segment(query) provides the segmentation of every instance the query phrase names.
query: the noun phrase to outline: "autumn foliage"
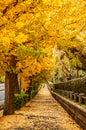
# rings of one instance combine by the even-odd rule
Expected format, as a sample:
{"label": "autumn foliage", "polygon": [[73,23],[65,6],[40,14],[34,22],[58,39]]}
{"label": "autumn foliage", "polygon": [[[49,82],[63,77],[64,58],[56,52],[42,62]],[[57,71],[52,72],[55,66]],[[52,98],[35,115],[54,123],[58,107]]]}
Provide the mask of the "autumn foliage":
{"label": "autumn foliage", "polygon": [[[27,81],[29,85],[34,85],[41,82],[45,80],[46,81],[51,78],[54,74],[55,64],[55,58],[53,54],[53,50],[54,50],[56,46],[56,50],[62,50],[67,55],[65,56],[68,61],[68,62],[72,63],[74,67],[85,70],[86,69],[85,65],[86,49],[86,45],[85,41],[86,37],[86,12],[85,14],[86,6],[86,1],[84,0],[72,0],[74,1],[68,0],[14,0],[0,0],[0,55],[0,68],[1,72],[5,72],[6,76],[5,77],[6,93],[5,98],[6,96],[6,101],[8,100],[9,101],[5,103],[5,114],[11,114],[14,112],[13,108],[11,104],[13,102],[14,98],[14,93],[19,92],[18,76],[19,77],[23,76],[22,77]],[[9,96],[13,100],[10,102]],[[56,61],[59,62],[59,60]]]}

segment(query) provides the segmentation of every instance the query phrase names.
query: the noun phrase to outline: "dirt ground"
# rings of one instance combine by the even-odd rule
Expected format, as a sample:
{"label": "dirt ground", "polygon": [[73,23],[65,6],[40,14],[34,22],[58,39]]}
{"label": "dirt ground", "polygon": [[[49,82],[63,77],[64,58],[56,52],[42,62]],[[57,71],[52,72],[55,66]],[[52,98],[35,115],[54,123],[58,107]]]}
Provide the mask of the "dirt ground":
{"label": "dirt ground", "polygon": [[41,89],[34,99],[33,99],[24,106],[21,110],[17,111],[16,112],[14,115],[6,116],[1,116],[0,119],[0,130],[83,130],[80,127],[61,106],[51,95],[46,86],[45,87]]}

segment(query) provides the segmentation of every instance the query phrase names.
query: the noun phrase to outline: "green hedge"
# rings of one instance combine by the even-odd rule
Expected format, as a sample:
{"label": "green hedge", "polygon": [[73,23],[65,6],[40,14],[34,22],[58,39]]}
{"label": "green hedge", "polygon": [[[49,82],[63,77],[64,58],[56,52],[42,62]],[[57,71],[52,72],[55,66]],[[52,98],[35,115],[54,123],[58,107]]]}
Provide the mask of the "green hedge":
{"label": "green hedge", "polygon": [[29,99],[29,94],[22,93],[20,94],[15,94],[15,104],[14,105],[15,109],[20,109],[23,105],[24,107],[24,105]]}
{"label": "green hedge", "polygon": [[36,88],[35,90],[31,88],[29,92],[28,90],[28,93],[15,94],[15,101],[14,106],[16,110],[17,108],[17,110],[21,108],[23,106],[31,99],[37,94],[38,90]]}
{"label": "green hedge", "polygon": [[54,84],[54,88],[56,89],[60,89],[65,90],[72,91],[80,93],[85,93],[86,96],[86,77],[83,78],[79,78],[71,80],[66,82],[62,82],[60,83]]}

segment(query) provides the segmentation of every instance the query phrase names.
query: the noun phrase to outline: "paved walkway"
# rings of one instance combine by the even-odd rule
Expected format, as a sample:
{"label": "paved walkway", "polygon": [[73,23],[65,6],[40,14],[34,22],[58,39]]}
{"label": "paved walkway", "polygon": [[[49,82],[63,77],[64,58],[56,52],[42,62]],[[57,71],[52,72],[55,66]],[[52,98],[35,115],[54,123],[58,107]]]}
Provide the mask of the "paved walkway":
{"label": "paved walkway", "polygon": [[0,118],[0,130],[82,130],[75,122],[66,112],[60,105],[51,95],[48,90],[47,87],[45,87],[40,90],[36,97],[26,104],[21,110],[17,111],[15,115],[14,115],[3,117]]}

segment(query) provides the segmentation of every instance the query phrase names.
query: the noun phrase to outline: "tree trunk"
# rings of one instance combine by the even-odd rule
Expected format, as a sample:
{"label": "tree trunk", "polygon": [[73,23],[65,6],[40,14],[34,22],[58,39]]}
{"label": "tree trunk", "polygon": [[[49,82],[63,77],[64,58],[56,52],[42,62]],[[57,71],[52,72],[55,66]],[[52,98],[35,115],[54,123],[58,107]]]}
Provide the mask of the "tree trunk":
{"label": "tree trunk", "polygon": [[17,80],[16,82],[17,78],[17,75],[14,73],[6,72],[5,75],[6,73],[5,78],[5,102],[4,113],[2,114],[7,115],[15,114],[14,113],[14,99],[15,89],[17,92],[16,86],[17,88]]}
{"label": "tree trunk", "polygon": [[15,56],[13,55],[12,55],[9,61],[9,66],[7,67],[10,67],[10,72],[6,71],[5,74],[5,102],[4,113],[2,114],[7,115],[15,114],[14,113],[14,95],[15,93],[19,93],[20,92],[19,89],[18,78],[17,77],[18,73],[17,75],[13,70],[17,69],[16,68],[16,63],[19,61],[17,61]]}
{"label": "tree trunk", "polygon": [[22,77],[21,76],[19,82],[20,94],[22,91]]}
{"label": "tree trunk", "polygon": [[16,83],[15,89],[15,93],[19,93],[18,94],[21,92],[21,88],[19,87],[18,78],[18,74],[15,74],[15,85]]}
{"label": "tree trunk", "polygon": [[79,72],[81,71],[77,70],[77,78],[81,77],[80,76],[80,73]]}

